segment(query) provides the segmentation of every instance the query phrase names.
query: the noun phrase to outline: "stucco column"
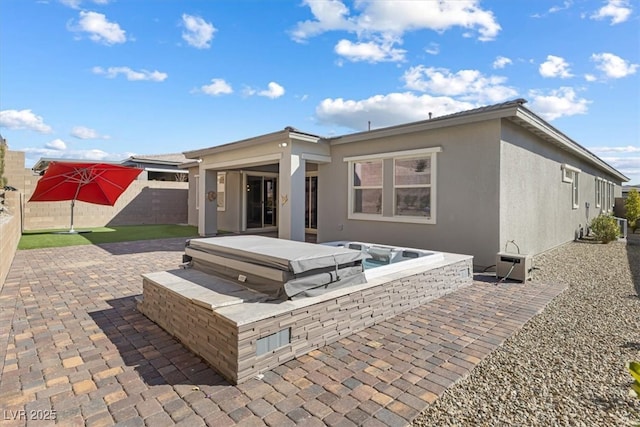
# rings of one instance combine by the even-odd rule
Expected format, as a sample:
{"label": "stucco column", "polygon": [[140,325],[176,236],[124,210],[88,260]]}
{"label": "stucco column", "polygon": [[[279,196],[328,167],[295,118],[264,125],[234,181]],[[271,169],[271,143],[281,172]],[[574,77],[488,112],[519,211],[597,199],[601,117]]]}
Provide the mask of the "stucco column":
{"label": "stucco column", "polygon": [[201,167],[200,174],[200,182],[199,207],[200,205],[199,214],[198,231],[201,236],[215,236],[217,232],[217,171],[213,170],[206,170]]}
{"label": "stucco column", "polygon": [[283,154],[279,164],[279,196],[278,205],[279,209],[278,220],[278,237],[298,241],[305,241],[305,225],[304,221],[305,215],[305,172],[306,168],[305,161],[299,154]]}

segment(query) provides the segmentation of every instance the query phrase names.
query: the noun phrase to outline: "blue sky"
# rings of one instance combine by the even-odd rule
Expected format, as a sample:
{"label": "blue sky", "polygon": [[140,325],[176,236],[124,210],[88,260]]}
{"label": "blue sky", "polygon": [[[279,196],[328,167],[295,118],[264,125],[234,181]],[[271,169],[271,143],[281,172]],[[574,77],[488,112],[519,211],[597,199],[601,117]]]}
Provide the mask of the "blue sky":
{"label": "blue sky", "polygon": [[437,1],[331,0],[199,0],[3,0],[0,9],[0,131],[12,150],[25,150],[28,168],[42,156],[113,161],[133,155],[172,153],[213,146],[284,129],[287,125],[325,137],[373,128],[426,119],[429,112],[437,116],[518,98],[528,99],[527,107],[631,178],[631,183],[640,184],[640,3],[626,0],[498,0],[494,1],[448,0]]}

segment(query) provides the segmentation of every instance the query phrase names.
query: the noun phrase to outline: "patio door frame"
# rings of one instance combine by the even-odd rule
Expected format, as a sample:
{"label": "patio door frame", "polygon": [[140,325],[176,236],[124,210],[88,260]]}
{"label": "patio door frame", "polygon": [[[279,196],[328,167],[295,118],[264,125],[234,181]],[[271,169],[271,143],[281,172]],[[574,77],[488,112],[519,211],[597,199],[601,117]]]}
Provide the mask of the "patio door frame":
{"label": "patio door frame", "polygon": [[[279,194],[278,173],[242,171],[242,185],[241,189],[242,193],[242,231],[262,232],[277,231],[278,229],[278,206]],[[262,206],[261,215],[262,227],[255,227],[249,228],[247,225],[247,211],[249,204],[247,197],[248,176],[263,178],[261,180],[261,200]],[[275,183],[274,195],[275,211],[275,225],[264,226],[264,211],[266,202],[264,192],[264,179],[273,179]]]}
{"label": "patio door frame", "polygon": [[[308,177],[310,179],[309,183],[312,182],[310,178],[314,177],[316,178],[315,199],[316,223],[316,228],[310,228],[307,219],[307,202],[310,211],[314,205],[311,200],[313,195],[311,191],[306,192],[306,181],[305,184],[305,233],[313,234],[317,234],[317,222],[318,200],[318,171],[312,171],[310,172],[306,172],[305,177],[305,182]],[[311,211],[308,216],[311,217]],[[309,185],[309,190],[311,187]]]}

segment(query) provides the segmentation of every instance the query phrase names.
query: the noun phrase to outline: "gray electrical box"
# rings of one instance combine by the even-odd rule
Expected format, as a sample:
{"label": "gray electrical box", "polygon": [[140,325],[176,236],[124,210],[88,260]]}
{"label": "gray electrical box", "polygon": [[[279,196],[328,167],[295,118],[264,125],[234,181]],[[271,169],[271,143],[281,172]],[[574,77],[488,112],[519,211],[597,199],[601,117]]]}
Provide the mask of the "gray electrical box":
{"label": "gray electrical box", "polygon": [[517,254],[505,252],[498,252],[496,258],[496,276],[499,278],[506,278],[523,282],[531,279],[532,267],[532,260],[531,256],[523,254]]}

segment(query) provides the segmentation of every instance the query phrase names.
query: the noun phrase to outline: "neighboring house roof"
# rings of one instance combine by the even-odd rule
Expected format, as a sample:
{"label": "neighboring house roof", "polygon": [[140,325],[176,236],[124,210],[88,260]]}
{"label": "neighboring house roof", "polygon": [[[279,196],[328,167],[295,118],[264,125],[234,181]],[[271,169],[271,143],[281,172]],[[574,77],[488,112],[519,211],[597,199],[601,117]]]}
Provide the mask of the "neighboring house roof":
{"label": "neighboring house roof", "polygon": [[132,166],[142,168],[148,171],[163,172],[169,172],[186,173],[179,169],[180,165],[192,160],[186,158],[184,154],[180,153],[171,153],[169,154],[145,155],[135,155],[121,161],[95,161],[84,159],[45,158],[40,158],[32,168],[34,172],[39,174],[45,171],[51,161],[62,162],[80,162],[78,163],[94,162]]}
{"label": "neighboring house roof", "polygon": [[84,159],[55,158],[48,158],[42,157],[37,161],[31,169],[32,169],[34,173],[39,174],[43,173],[48,167],[50,162],[54,161],[58,162],[85,163],[95,163],[118,164],[122,163],[119,161],[108,161],[100,160],[100,161]]}
{"label": "neighboring house roof", "polygon": [[172,153],[168,154],[148,155],[137,155],[131,156],[124,161],[132,161],[142,163],[157,163],[180,164],[189,160],[183,153]]}

